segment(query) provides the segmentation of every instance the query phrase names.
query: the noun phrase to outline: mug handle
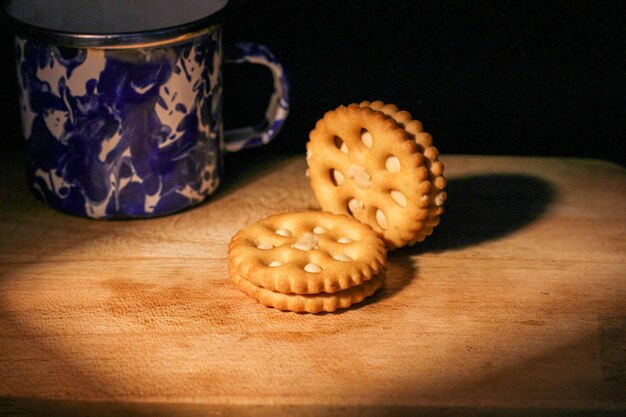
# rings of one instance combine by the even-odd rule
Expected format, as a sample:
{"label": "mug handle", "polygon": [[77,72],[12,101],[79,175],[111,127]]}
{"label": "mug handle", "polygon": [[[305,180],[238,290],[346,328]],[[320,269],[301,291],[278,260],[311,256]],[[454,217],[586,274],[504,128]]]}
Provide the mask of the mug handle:
{"label": "mug handle", "polygon": [[265,117],[255,126],[249,126],[224,131],[224,149],[229,152],[234,152],[244,149],[252,148],[267,144],[276,136],[284,123],[289,111],[289,90],[287,77],[284,68],[268,48],[262,45],[253,43],[234,43],[224,47],[224,62],[229,63],[248,63],[264,65],[272,71],[274,90],[265,113]]}

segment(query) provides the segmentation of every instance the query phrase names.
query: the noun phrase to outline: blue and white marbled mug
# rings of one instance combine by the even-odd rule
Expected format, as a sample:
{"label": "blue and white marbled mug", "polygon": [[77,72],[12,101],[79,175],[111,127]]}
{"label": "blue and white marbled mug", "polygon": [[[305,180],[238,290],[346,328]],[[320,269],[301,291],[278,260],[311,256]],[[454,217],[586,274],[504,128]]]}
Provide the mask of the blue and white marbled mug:
{"label": "blue and white marbled mug", "polygon": [[[49,205],[70,214],[102,219],[119,218],[143,218],[169,214],[200,203],[217,188],[222,174],[222,153],[261,145],[269,142],[279,131],[288,113],[288,85],[282,66],[267,48],[256,44],[237,44],[222,48],[221,28],[217,19],[227,0],[209,2],[213,8],[204,12],[203,19],[180,23],[189,17],[179,16],[172,21],[177,24],[161,28],[165,23],[135,22],[139,30],[108,31],[118,12],[109,10],[114,1],[96,2],[91,31],[82,27],[70,32],[58,30],[64,18],[56,16],[43,30],[40,24],[34,25],[26,7],[50,8],[49,2],[18,0],[10,3],[4,12],[17,31],[16,54],[24,137],[27,141],[29,182],[36,194]],[[222,62],[254,62],[267,66],[273,74],[275,90],[264,118],[258,126],[222,132]],[[157,1],[149,4],[169,10],[173,2]],[[55,0],[62,7],[72,7],[73,0]],[[10,9],[12,3],[20,3],[22,12]],[[186,2],[188,8],[208,2]],[[133,7],[127,1],[119,7]]]}

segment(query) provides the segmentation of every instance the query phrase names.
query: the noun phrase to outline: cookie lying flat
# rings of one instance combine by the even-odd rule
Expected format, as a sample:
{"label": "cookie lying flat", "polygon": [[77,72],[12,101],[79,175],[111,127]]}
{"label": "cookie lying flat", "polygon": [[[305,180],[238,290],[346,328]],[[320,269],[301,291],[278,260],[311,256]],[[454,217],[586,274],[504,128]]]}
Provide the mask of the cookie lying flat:
{"label": "cookie lying flat", "polygon": [[354,286],[332,293],[327,293],[323,292],[316,294],[286,294],[259,287],[238,275],[236,271],[232,270],[230,272],[231,277],[240,289],[249,296],[255,299],[264,306],[288,311],[316,313],[321,312],[333,312],[338,309],[348,308],[352,305],[360,302],[371,295],[383,285],[385,274],[382,272],[359,285]]}
{"label": "cookie lying flat", "polygon": [[254,286],[277,292],[299,294],[334,293],[360,284],[371,279],[381,271],[386,261],[386,251],[384,242],[380,239],[370,226],[363,224],[348,216],[323,212],[300,212],[278,214],[248,225],[239,230],[232,239],[229,246],[229,266],[232,274],[249,281]]}
{"label": "cookie lying flat", "polygon": [[413,137],[392,117],[370,107],[353,104],[327,112],[310,134],[310,140],[307,145],[308,174],[315,196],[323,211],[350,215],[363,223],[369,224],[384,240],[389,250],[419,241],[431,215],[431,186],[427,161]]}
{"label": "cookie lying flat", "polygon": [[429,211],[429,216],[423,228],[418,231],[416,238],[408,243],[410,245],[423,240],[432,233],[434,227],[439,224],[439,217],[443,212],[443,205],[447,196],[445,191],[446,181],[443,176],[444,166],[442,162],[438,160],[439,155],[438,150],[434,147],[431,135],[423,131],[423,127],[421,122],[412,118],[411,114],[406,111],[401,111],[395,104],[386,104],[381,101],[370,102],[365,101],[358,104],[362,107],[369,107],[376,111],[380,111],[393,118],[401,128],[405,129],[412,139],[417,143],[419,152],[423,154],[425,158],[425,165],[428,170],[428,179],[431,184]]}

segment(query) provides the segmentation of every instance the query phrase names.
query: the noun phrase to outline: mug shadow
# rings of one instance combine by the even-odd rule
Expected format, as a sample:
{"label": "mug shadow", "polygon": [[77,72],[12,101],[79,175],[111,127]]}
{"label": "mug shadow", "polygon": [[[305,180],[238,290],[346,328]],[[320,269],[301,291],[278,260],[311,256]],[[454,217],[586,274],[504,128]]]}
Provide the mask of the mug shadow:
{"label": "mug shadow", "polygon": [[208,197],[202,205],[211,203],[231,194],[251,182],[279,169],[293,160],[297,156],[279,153],[275,152],[271,146],[243,150],[236,153],[226,153],[224,156],[223,170],[221,183],[214,193]]}
{"label": "mug shadow", "polygon": [[478,175],[450,179],[446,188],[448,198],[445,202],[440,224],[435,228],[432,236],[412,247],[400,250],[400,253],[412,254],[437,253],[464,248],[507,236],[527,226],[539,218],[555,199],[556,193],[553,186],[541,178],[523,174],[503,174]]}

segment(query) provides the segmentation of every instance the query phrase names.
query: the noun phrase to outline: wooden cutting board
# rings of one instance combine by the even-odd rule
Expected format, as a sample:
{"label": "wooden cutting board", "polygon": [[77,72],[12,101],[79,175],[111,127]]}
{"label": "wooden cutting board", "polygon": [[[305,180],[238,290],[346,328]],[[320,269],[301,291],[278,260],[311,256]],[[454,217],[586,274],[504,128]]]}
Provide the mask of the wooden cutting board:
{"label": "wooden cutting board", "polygon": [[390,253],[386,286],[365,303],[337,314],[304,315],[267,309],[241,293],[227,278],[227,244],[234,233],[245,224],[274,213],[318,208],[305,176],[304,157],[275,158],[267,153],[260,157],[243,156],[229,161],[230,173],[217,194],[199,207],[171,216],[141,221],[95,221],[66,216],[42,205],[26,189],[19,157],[3,155],[0,183],[0,414],[57,415],[79,413],[154,415],[372,415],[587,415],[594,413],[621,415],[626,411],[626,169],[596,160],[500,157],[445,156],[449,198],[441,224],[424,244]]}

